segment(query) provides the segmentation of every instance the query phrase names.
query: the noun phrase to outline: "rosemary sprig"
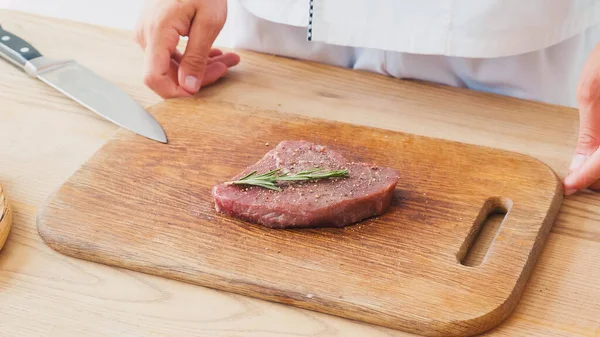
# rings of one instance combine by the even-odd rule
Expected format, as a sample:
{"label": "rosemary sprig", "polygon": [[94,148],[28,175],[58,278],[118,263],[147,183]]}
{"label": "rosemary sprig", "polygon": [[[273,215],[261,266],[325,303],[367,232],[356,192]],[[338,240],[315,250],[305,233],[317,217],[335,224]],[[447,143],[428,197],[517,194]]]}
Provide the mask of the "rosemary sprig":
{"label": "rosemary sprig", "polygon": [[285,173],[280,174],[281,169],[277,169],[258,175],[256,170],[239,179],[234,181],[228,182],[228,184],[257,186],[278,191],[282,189],[275,184],[279,181],[302,181],[324,179],[339,177],[348,177],[348,170],[338,170],[324,171],[320,168],[316,168],[292,174]]}

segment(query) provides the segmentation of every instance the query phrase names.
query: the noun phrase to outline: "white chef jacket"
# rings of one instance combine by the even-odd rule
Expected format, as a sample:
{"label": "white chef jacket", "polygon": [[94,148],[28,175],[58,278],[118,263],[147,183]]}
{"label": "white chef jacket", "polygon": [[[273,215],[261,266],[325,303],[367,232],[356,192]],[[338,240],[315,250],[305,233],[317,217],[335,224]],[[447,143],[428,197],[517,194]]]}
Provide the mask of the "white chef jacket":
{"label": "white chef jacket", "polygon": [[412,78],[522,98],[576,107],[575,91],[581,68],[595,44],[600,42],[600,0],[229,0],[229,23],[233,28],[233,47],[248,49],[356,69],[366,70],[401,78]]}

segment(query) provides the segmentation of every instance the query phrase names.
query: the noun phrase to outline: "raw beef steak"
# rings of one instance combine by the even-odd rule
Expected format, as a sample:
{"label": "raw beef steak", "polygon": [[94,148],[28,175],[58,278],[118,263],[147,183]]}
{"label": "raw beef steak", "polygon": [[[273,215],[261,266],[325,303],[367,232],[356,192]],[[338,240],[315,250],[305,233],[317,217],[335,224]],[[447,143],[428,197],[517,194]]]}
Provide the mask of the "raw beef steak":
{"label": "raw beef steak", "polygon": [[323,146],[304,141],[283,141],[265,155],[262,159],[231,179],[235,181],[254,171],[260,174],[276,169],[293,174],[318,167],[328,171],[348,169],[348,177],[333,178],[298,182],[278,182],[281,192],[256,186],[221,184],[212,187],[216,211],[227,215],[273,228],[320,227],[342,227],[383,213],[389,208],[395,187],[399,178],[398,173],[394,169],[374,166],[370,164],[349,162],[340,154]]}

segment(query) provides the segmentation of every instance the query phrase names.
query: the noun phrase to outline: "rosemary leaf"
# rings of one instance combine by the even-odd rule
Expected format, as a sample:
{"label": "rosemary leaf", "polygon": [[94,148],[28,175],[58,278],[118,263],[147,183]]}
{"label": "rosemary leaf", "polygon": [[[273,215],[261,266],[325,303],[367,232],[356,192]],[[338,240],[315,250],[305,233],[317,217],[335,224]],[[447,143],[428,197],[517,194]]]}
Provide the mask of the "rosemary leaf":
{"label": "rosemary leaf", "polygon": [[262,174],[258,174],[254,171],[239,179],[228,183],[228,184],[257,186],[273,190],[282,191],[275,183],[279,181],[302,181],[324,179],[340,177],[348,177],[348,170],[340,170],[324,171],[319,167],[289,175],[288,173],[280,174],[281,169],[272,170]]}

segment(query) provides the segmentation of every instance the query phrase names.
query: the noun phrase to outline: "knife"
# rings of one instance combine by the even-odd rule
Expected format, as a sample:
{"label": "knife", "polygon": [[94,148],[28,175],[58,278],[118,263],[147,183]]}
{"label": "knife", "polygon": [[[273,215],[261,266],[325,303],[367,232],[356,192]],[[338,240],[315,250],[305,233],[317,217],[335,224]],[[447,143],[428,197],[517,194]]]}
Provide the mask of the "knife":
{"label": "knife", "polygon": [[120,126],[140,135],[167,144],[167,138],[162,128],[152,115],[123,91],[106,80],[72,60],[53,60],[45,57],[31,45],[21,38],[5,30],[0,25],[0,56],[22,69],[31,76],[37,78],[102,117]]}

